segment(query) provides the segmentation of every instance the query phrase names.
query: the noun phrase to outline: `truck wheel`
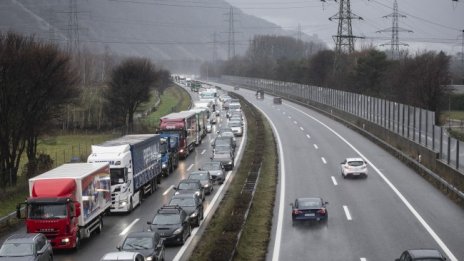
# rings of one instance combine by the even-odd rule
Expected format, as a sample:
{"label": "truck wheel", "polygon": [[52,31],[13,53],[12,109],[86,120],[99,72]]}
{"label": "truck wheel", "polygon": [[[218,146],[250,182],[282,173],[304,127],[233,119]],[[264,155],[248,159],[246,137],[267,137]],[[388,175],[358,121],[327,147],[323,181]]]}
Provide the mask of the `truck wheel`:
{"label": "truck wheel", "polygon": [[102,230],[103,226],[103,220],[100,216],[99,226],[96,231],[97,234],[100,234]]}
{"label": "truck wheel", "polygon": [[[132,212],[133,208],[132,197],[130,199],[128,211],[129,213]],[[141,204],[141,199],[140,202]]]}
{"label": "truck wheel", "polygon": [[74,250],[77,251],[80,247],[80,232],[77,232],[76,236],[76,240]]}

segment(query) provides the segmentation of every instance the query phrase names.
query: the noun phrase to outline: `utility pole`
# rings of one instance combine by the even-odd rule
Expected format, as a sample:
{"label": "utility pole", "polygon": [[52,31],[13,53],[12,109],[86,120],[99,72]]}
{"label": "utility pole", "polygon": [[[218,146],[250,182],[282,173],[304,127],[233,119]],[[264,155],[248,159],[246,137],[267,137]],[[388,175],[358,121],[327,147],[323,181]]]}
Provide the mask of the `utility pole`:
{"label": "utility pole", "polygon": [[398,7],[397,0],[394,1],[393,13],[382,17],[387,18],[392,17],[392,27],[378,31],[377,30],[378,33],[383,32],[391,32],[392,35],[389,43],[381,44],[381,46],[390,45],[391,49],[390,51],[391,53],[391,59],[395,60],[399,59],[400,52],[399,51],[399,47],[400,45],[407,46],[409,45],[405,43],[401,43],[399,40],[399,32],[413,32],[412,30],[404,29],[399,27],[399,17],[403,18],[407,17],[404,15],[400,15],[398,11]]}
{"label": "utility pole", "polygon": [[228,58],[229,60],[233,57],[235,56],[235,36],[234,19],[234,13],[232,5],[229,10],[228,17],[228,28],[229,26],[228,33]]}
{"label": "utility pole", "polygon": [[68,22],[67,33],[68,39],[67,46],[67,50],[70,54],[74,52],[79,58],[80,51],[79,32],[78,11],[77,4],[77,0],[69,0],[69,5]]}
{"label": "utility pole", "polygon": [[217,34],[215,31],[213,34],[213,49],[212,60],[213,64],[217,61],[218,57],[217,50]]}
{"label": "utility pole", "polygon": [[298,41],[301,41],[302,40],[302,36],[301,25],[299,22],[297,30],[297,37]]}

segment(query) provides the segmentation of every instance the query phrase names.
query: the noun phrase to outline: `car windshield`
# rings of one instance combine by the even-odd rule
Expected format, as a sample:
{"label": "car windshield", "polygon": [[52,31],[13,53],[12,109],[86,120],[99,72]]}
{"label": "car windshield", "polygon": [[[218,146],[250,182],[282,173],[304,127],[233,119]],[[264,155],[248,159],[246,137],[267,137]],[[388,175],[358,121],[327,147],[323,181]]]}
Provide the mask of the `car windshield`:
{"label": "car windshield", "polygon": [[178,214],[159,214],[157,215],[156,215],[152,223],[156,225],[170,225],[179,224],[180,222],[180,215]]}
{"label": "car windshield", "polygon": [[149,237],[128,237],[124,242],[122,248],[124,250],[134,250],[149,249],[153,249],[153,238]]}
{"label": "car windshield", "polygon": [[201,169],[204,170],[218,170],[222,169],[220,167],[220,163],[216,163],[212,162],[213,163],[207,163],[203,165]]}
{"label": "car windshield", "polygon": [[189,175],[189,179],[204,180],[208,180],[208,176],[207,173],[193,173]]}
{"label": "car windshield", "polygon": [[221,132],[220,136],[221,135],[223,137],[233,137],[234,136],[233,132],[226,131],[228,132]]}
{"label": "car windshield", "polygon": [[28,209],[29,213],[28,217],[32,219],[59,219],[67,217],[67,211],[66,204],[59,204],[39,203],[32,203]]}
{"label": "car windshield", "polygon": [[177,205],[183,207],[193,207],[195,206],[195,202],[193,198],[174,198],[170,201],[169,205]]}
{"label": "car windshield", "polygon": [[188,182],[182,182],[181,184],[180,182],[178,189],[181,190],[194,190],[199,189],[199,185],[198,183]]}
{"label": "car windshield", "polygon": [[217,153],[222,152],[226,153],[230,153],[231,149],[231,147],[227,145],[222,145],[218,146],[215,146],[214,152]]}
{"label": "car windshield", "polygon": [[12,257],[25,256],[29,256],[33,255],[34,245],[30,243],[6,243],[4,244],[3,244],[0,250],[0,256],[3,257]]}
{"label": "car windshield", "polygon": [[356,166],[360,166],[364,165],[364,162],[362,161],[348,161],[348,165],[356,167]]}
{"label": "car windshield", "polygon": [[232,121],[227,124],[231,127],[241,127],[241,123],[237,121]]}
{"label": "car windshield", "polygon": [[298,207],[301,208],[308,208],[321,207],[321,201],[318,199],[300,199],[298,202]]}

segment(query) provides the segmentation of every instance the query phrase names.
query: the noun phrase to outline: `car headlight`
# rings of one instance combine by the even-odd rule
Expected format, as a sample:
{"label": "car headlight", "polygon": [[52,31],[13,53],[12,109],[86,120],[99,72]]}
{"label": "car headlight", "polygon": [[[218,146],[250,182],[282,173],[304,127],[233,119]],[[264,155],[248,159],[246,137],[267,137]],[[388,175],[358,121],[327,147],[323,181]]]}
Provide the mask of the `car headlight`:
{"label": "car headlight", "polygon": [[229,161],[228,164],[232,164],[232,161]]}
{"label": "car headlight", "polygon": [[176,229],[173,233],[173,235],[177,235],[181,233],[183,229],[181,226],[180,228]]}
{"label": "car headlight", "polygon": [[207,184],[203,187],[207,188],[211,185]]}
{"label": "car headlight", "polygon": [[191,218],[195,218],[198,214],[199,213],[195,212],[190,215]]}
{"label": "car headlight", "polygon": [[194,193],[198,196],[200,196],[200,192],[198,191],[197,191]]}
{"label": "car headlight", "polygon": [[147,261],[151,261],[152,259],[152,257],[147,257],[146,259]]}
{"label": "car headlight", "polygon": [[167,168],[167,164],[166,163],[162,163],[162,168]]}

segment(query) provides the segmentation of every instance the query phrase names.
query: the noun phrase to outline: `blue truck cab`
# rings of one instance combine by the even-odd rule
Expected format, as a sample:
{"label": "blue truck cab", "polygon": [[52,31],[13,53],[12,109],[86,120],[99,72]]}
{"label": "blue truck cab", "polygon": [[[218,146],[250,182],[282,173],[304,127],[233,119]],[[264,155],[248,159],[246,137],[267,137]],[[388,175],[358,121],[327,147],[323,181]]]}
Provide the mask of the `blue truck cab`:
{"label": "blue truck cab", "polygon": [[179,134],[169,133],[161,133],[160,136],[160,143],[161,163],[163,175],[167,176],[171,173],[177,168],[179,161]]}

